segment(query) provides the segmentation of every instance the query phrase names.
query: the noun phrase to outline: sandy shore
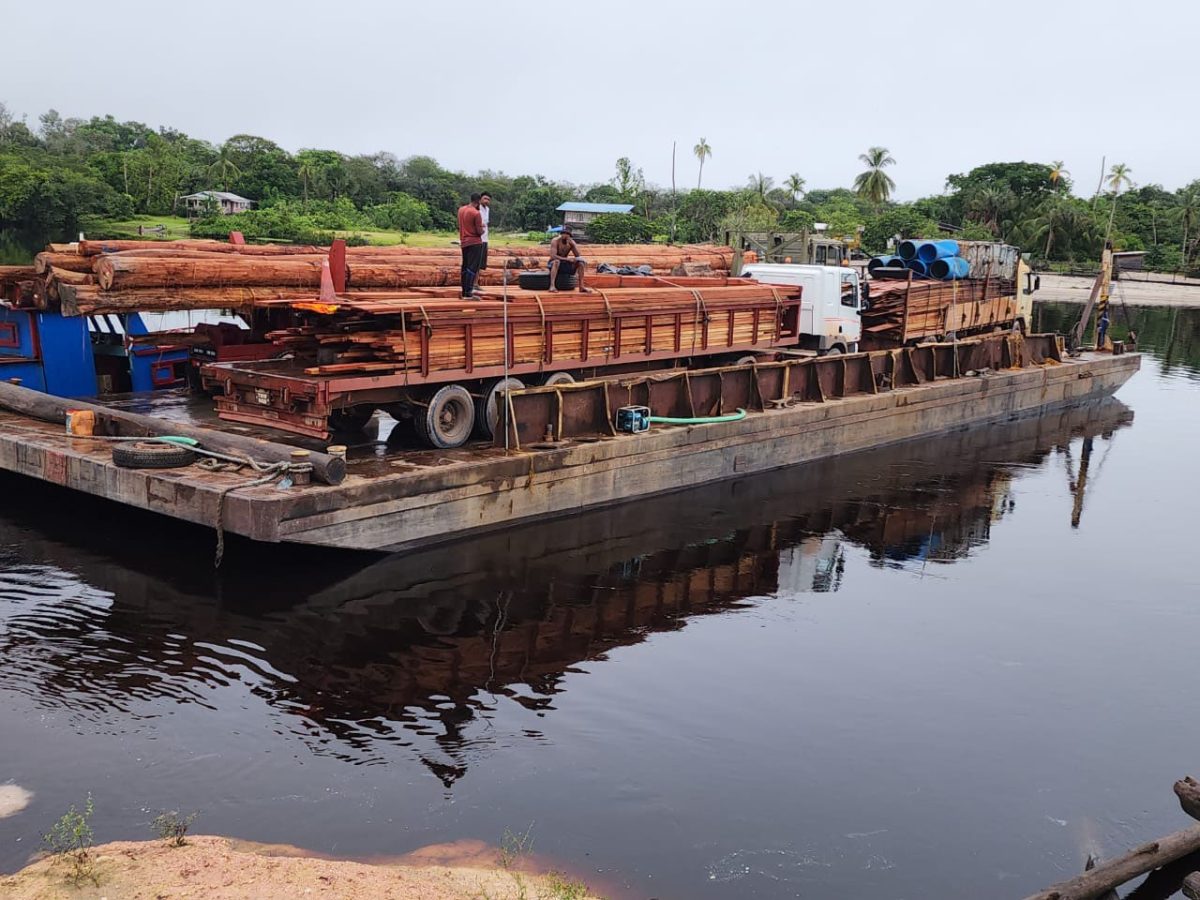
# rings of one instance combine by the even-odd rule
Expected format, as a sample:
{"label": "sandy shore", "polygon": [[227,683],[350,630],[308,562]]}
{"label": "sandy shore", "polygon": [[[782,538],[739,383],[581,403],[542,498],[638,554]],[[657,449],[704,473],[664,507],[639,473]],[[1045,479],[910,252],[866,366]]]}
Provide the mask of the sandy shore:
{"label": "sandy shore", "polygon": [[70,863],[58,857],[38,860],[12,876],[0,876],[0,896],[13,900],[119,900],[202,900],[269,900],[304,897],[356,900],[500,900],[504,898],[535,900],[586,900],[591,896],[586,887],[563,876],[533,872],[529,859],[511,860],[507,868],[499,865],[497,848],[478,842],[464,842],[427,848],[383,865],[320,858],[288,846],[254,844],[212,836],[194,836],[182,847],[171,847],[165,841],[116,842],[93,847],[92,876],[75,885],[70,879]]}
{"label": "sandy shore", "polygon": [[[1114,304],[1123,302],[1130,306],[1165,306],[1200,307],[1200,282],[1189,278],[1188,283],[1172,284],[1137,280],[1132,276],[1127,275],[1115,283],[1110,299]],[[1086,303],[1094,280],[1089,278],[1041,273],[1041,287],[1034,296],[1035,301]]]}

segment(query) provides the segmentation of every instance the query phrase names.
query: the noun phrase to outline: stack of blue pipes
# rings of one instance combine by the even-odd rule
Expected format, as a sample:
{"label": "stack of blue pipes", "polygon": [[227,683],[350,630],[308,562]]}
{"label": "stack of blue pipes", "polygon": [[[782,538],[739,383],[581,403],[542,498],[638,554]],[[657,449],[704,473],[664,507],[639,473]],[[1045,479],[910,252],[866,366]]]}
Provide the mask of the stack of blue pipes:
{"label": "stack of blue pipes", "polygon": [[868,264],[868,272],[875,278],[893,278],[906,277],[911,270],[914,278],[931,278],[937,280],[955,280],[969,277],[970,266],[967,260],[959,256],[959,242],[947,240],[904,240],[897,246],[897,255],[872,258]]}

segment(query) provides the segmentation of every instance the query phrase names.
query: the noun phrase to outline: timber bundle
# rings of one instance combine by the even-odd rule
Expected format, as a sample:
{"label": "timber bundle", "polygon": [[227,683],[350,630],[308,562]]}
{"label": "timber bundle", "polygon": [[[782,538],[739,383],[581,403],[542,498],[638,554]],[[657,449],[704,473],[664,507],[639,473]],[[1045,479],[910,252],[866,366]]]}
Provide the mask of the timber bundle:
{"label": "timber bundle", "polygon": [[[713,348],[767,346],[780,341],[784,313],[799,304],[799,288],[755,284],[725,284],[726,279],[679,278],[693,285],[663,284],[663,279],[597,276],[618,282],[588,294],[511,291],[506,299],[474,301],[418,294],[377,299],[339,299],[331,304],[301,302],[289,305],[306,317],[304,324],[268,333],[267,338],[305,365],[306,375],[331,375],[361,373],[470,371],[501,366],[600,362],[633,355],[668,357],[713,352]],[[507,361],[504,336],[506,319],[509,337]]]}
{"label": "timber bundle", "polygon": [[[929,336],[943,334],[958,327],[970,327],[977,319],[980,323],[992,320],[986,317],[991,310],[977,309],[982,305],[1001,305],[1015,295],[1015,281],[985,280],[959,281],[872,281],[870,288],[870,306],[861,313],[862,333],[886,342],[902,343],[911,336]],[[949,316],[951,308],[968,308],[965,315]],[[958,318],[965,318],[957,327],[954,322]]]}
{"label": "timber bundle", "polygon": [[[22,308],[58,310],[67,315],[144,311],[246,308],[264,301],[312,299],[320,288],[323,261],[329,259],[328,248],[286,245],[249,245],[203,240],[149,241],[127,240],[84,240],[70,244],[51,244],[35,258],[34,266],[0,266],[0,298]],[[348,293],[394,291],[458,285],[460,269],[459,248],[375,247],[347,247],[344,280]],[[733,250],[711,245],[603,245],[585,249],[590,265],[606,262],[616,266],[649,265],[655,275],[729,274]],[[546,269],[549,255],[546,248],[497,246],[489,248],[490,267],[479,274],[481,286],[500,285],[506,270]]]}

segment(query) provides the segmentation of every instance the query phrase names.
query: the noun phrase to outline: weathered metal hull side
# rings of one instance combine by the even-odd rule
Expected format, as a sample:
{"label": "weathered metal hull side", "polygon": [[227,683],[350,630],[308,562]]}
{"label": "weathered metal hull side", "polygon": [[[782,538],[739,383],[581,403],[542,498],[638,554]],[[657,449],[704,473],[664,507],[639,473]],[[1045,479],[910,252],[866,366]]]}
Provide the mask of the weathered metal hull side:
{"label": "weathered metal hull side", "polygon": [[[412,466],[387,474],[358,475],[353,464],[344,483],[336,487],[313,485],[281,491],[270,485],[233,491],[225,499],[222,521],[227,531],[268,542],[286,541],[356,549],[395,550],[449,539],[467,531],[495,528],[523,519],[564,515],[580,510],[893,443],[987,422],[1029,415],[1041,409],[1082,404],[1114,393],[1140,366],[1138,355],[1096,357],[1031,369],[1003,371],[983,377],[942,380],[915,387],[758,413],[738,422],[657,429],[649,433],[534,452],[487,456],[439,466]],[[239,476],[195,470],[133,470],[114,467],[107,442],[65,437],[60,427],[0,411],[0,468],[191,522],[214,525],[221,491],[244,480]]]}

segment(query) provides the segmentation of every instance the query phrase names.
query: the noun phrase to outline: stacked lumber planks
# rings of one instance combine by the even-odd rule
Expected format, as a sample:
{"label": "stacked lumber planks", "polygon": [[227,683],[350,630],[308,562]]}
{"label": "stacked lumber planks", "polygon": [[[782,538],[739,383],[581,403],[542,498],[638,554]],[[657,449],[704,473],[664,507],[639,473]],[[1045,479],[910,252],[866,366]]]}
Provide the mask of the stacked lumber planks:
{"label": "stacked lumber planks", "polygon": [[1004,298],[1015,298],[1015,283],[1011,281],[971,279],[954,281],[901,281],[875,280],[870,283],[870,308],[861,313],[863,334],[881,342],[901,344],[911,340],[939,337],[966,327],[981,327],[1004,318],[1003,310],[1010,305]]}
{"label": "stacked lumber planks", "polygon": [[[614,287],[589,294],[546,294],[515,290],[504,300],[464,301],[458,298],[417,295],[338,300],[329,306],[301,302],[293,305],[304,318],[302,324],[268,333],[267,338],[302,361],[307,375],[329,375],[389,372],[465,372],[501,366],[546,365],[558,368],[632,358],[686,356],[777,345],[787,338],[781,332],[784,309],[799,303],[799,290],[754,284],[726,285],[724,279],[712,279],[703,287],[680,287],[667,285]],[[505,321],[508,326],[508,360],[505,356]]]}
{"label": "stacked lumber planks", "polygon": [[[155,241],[82,241],[72,244],[52,244],[35,258],[34,266],[0,274],[0,296],[10,300],[18,294],[23,304],[73,315],[114,312],[246,307],[264,300],[311,299],[319,289],[323,263],[330,258],[326,247],[275,245],[245,245],[203,240]],[[432,287],[453,287],[459,283],[460,250],[456,247],[426,248],[401,246],[346,248],[344,278],[347,291],[408,290]],[[656,275],[701,271],[727,276],[732,263],[732,249],[710,245],[599,245],[589,249],[590,263],[608,262],[614,265],[649,265]],[[490,268],[480,273],[480,286],[500,285],[505,279],[504,270],[543,269],[548,264],[547,248],[489,247]]]}

